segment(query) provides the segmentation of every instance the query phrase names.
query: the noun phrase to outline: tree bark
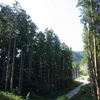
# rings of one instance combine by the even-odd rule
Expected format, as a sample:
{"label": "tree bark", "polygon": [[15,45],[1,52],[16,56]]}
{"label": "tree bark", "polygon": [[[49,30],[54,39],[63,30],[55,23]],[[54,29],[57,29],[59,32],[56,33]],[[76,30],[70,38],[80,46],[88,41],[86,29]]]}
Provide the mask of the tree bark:
{"label": "tree bark", "polygon": [[[13,77],[14,71],[15,59],[15,55],[16,43],[16,32],[14,34],[14,47],[13,54],[13,58],[11,59],[13,59],[11,72],[10,87],[10,92],[12,92],[13,84]],[[14,29],[16,30],[16,28]]]}
{"label": "tree bark", "polygon": [[10,36],[9,39],[8,49],[7,62],[6,72],[5,81],[5,92],[7,90],[8,84],[8,74],[9,66],[10,54],[11,41],[12,26],[11,24]]}
{"label": "tree bark", "polygon": [[29,81],[31,81],[31,77],[32,69],[32,64],[31,66],[32,62],[32,55],[33,51],[31,51],[30,54],[29,64],[29,68],[28,77]]}
{"label": "tree bark", "polygon": [[22,87],[22,81],[23,79],[22,78],[23,74],[22,76],[23,72],[22,74],[23,68],[23,58],[24,60],[23,55],[23,46],[21,46],[20,57],[21,55],[20,59],[20,63],[19,76],[19,84],[18,95],[22,94],[21,93]]}

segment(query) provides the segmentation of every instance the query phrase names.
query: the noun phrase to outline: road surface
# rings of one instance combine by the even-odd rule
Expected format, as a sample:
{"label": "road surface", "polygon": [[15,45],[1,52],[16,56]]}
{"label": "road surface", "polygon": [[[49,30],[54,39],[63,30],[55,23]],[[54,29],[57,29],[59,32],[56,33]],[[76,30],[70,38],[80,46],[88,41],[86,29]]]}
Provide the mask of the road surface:
{"label": "road surface", "polygon": [[84,84],[82,84],[68,93],[65,95],[66,97],[70,99],[71,98],[76,94],[78,93],[81,87],[81,86],[85,85],[89,83],[89,81],[84,80],[83,83]]}

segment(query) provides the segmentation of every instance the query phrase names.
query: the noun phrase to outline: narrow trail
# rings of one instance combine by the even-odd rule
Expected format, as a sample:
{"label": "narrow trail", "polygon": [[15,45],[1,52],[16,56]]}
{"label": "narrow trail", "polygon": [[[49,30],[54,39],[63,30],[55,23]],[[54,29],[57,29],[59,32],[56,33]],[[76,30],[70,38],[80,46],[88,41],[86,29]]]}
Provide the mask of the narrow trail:
{"label": "narrow trail", "polygon": [[89,81],[86,80],[82,82],[84,83],[82,84],[76,88],[72,90],[66,94],[65,95],[66,97],[70,99],[71,98],[79,92],[80,88],[84,85],[89,84]]}

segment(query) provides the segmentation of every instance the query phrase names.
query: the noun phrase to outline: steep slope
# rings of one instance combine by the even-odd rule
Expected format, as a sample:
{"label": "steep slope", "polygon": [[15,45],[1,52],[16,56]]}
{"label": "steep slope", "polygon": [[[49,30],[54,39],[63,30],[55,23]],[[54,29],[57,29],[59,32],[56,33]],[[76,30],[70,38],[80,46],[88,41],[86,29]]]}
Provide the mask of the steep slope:
{"label": "steep slope", "polygon": [[77,51],[73,51],[74,58],[75,60],[73,61],[78,61],[82,60],[85,56],[84,52],[82,51],[77,52],[79,51],[75,52]]}
{"label": "steep slope", "polygon": [[77,52],[73,51],[74,59],[74,61],[79,61],[83,59],[85,57],[82,56],[82,52],[80,53],[81,52]]}

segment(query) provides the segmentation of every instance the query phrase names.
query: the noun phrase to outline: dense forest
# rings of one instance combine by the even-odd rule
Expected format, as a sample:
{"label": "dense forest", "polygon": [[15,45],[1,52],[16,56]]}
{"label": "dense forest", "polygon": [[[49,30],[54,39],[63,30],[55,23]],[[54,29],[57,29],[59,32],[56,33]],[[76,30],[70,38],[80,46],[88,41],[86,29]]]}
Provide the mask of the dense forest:
{"label": "dense forest", "polygon": [[18,2],[15,2],[12,7],[8,5],[3,4],[0,4],[0,90],[13,92],[14,91],[18,93],[18,95],[22,95],[24,96],[28,94],[26,93],[32,92],[38,95],[42,95],[42,96],[46,95],[50,92],[58,91],[71,86],[73,84],[72,71],[72,66],[73,56],[72,49],[68,47],[65,43],[61,43],[58,37],[54,32],[52,29],[50,29],[46,28],[44,32],[40,31],[38,33],[38,28],[36,24],[33,22],[31,18],[26,12],[19,4]]}
{"label": "dense forest", "polygon": [[83,32],[83,40],[85,44],[84,43],[84,48],[87,56],[88,62],[89,72],[90,76],[90,80],[92,87],[91,89],[93,96],[94,94],[95,100],[100,100],[100,0],[78,0],[77,8],[78,6],[81,11],[81,16],[80,14],[81,19],[81,23],[82,23],[84,27]]}
{"label": "dense forest", "polygon": [[[55,32],[51,29],[46,28],[43,32],[37,30],[39,29],[37,25],[32,21],[31,16],[27,14],[25,10],[21,7],[17,1],[11,6],[1,3],[0,6],[0,91],[8,91],[24,97],[24,96],[28,96],[32,94],[35,94],[39,96],[45,97],[51,93],[52,92],[53,93],[59,91],[66,88],[66,89],[70,88],[73,84],[73,79],[77,78],[78,76],[79,66],[83,64],[83,63],[87,63],[88,65],[90,79],[91,89],[91,94],[93,94],[95,98],[95,100],[100,100],[100,21],[100,1],[98,0],[78,0],[77,7],[80,7],[79,8],[81,12],[80,18],[81,16],[81,23],[82,23],[84,27],[83,32],[84,49],[85,55],[81,52],[73,52],[71,48],[66,45],[65,43],[61,43],[59,38]],[[0,97],[2,95],[1,94],[5,94],[7,92],[0,92]],[[45,99],[40,99],[43,100]]]}

